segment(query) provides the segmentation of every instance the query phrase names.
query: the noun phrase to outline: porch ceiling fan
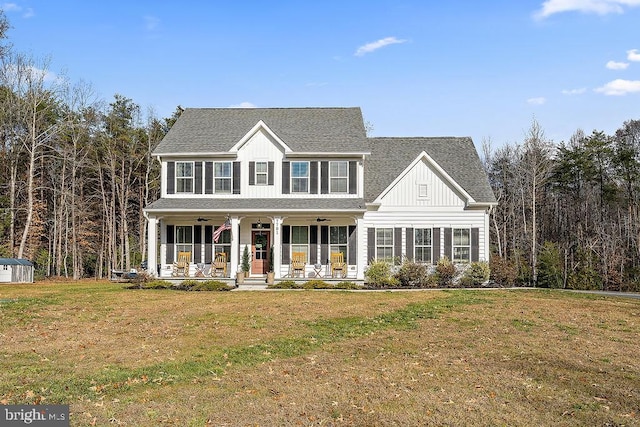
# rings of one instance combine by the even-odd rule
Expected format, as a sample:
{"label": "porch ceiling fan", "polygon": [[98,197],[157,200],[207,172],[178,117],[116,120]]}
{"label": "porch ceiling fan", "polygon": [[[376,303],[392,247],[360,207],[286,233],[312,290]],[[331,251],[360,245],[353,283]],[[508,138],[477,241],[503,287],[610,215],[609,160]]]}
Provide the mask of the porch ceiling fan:
{"label": "porch ceiling fan", "polygon": [[197,220],[199,222],[205,222],[210,220],[207,218],[202,217],[198,217]]}
{"label": "porch ceiling fan", "polygon": [[320,222],[331,221],[331,219],[319,217],[315,218],[316,222]]}

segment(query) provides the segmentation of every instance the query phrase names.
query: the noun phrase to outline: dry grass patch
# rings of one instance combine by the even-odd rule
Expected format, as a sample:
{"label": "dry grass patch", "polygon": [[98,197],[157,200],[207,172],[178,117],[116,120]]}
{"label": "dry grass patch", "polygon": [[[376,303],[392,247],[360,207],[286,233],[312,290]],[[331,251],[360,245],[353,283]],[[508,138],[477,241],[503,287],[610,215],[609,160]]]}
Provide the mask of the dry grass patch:
{"label": "dry grass patch", "polygon": [[0,305],[0,337],[4,343],[0,369],[0,401],[7,403],[30,403],[42,398],[45,403],[71,403],[74,425],[281,425],[640,425],[640,364],[639,359],[640,305],[638,301],[539,291],[321,292],[247,292],[187,294],[158,291],[124,291],[116,285],[96,283],[45,287],[0,287],[0,299],[35,299],[17,309],[19,301]]}

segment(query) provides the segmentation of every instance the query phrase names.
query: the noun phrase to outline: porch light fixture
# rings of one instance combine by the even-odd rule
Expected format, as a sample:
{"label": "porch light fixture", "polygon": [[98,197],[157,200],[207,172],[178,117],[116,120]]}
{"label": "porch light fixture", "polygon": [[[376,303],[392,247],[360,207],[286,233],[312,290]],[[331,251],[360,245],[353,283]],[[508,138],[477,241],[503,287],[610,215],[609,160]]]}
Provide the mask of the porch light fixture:
{"label": "porch light fixture", "polygon": [[262,229],[262,224],[259,218],[256,225],[257,230],[258,229]]}

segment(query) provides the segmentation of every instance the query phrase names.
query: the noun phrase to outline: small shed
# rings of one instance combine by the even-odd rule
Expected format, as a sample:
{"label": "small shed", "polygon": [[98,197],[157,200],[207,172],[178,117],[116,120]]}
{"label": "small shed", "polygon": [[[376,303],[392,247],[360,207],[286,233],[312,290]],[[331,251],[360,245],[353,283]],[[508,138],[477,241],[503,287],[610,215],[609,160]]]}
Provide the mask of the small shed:
{"label": "small shed", "polygon": [[0,258],[0,283],[33,283],[34,279],[34,267],[32,262],[26,259],[6,258]]}

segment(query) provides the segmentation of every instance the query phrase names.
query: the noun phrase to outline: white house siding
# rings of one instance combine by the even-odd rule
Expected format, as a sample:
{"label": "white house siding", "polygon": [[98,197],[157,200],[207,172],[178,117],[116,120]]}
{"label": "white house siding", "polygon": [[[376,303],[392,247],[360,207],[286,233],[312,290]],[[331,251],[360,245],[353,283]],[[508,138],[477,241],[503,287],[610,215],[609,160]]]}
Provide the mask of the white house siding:
{"label": "white house siding", "polygon": [[[238,158],[234,161],[240,161],[242,166],[241,175],[241,196],[248,198],[268,198],[281,197],[282,184],[281,173],[284,150],[272,137],[262,130],[258,130],[238,151]],[[248,166],[250,161],[259,162],[274,162],[274,180],[273,185],[249,185],[249,168]]]}
{"label": "white house siding", "polygon": [[[372,228],[389,228],[400,229],[401,235],[401,256],[406,258],[407,238],[407,228],[429,228],[439,230],[440,236],[439,258],[446,256],[451,257],[451,254],[445,254],[444,241],[444,230],[450,228],[477,228],[479,241],[478,260],[489,260],[489,242],[486,234],[488,217],[488,210],[484,208],[469,208],[463,195],[439,173],[433,170],[426,161],[420,161],[389,189],[378,201],[381,205],[365,213],[363,221],[363,242],[359,260],[362,265],[367,265],[370,257],[367,250],[369,245],[367,229]],[[427,197],[422,197],[419,193],[419,185],[427,185]]]}
{"label": "white house siding", "polygon": [[[419,162],[400,179],[393,188],[388,191],[381,200],[382,204],[379,210],[392,210],[398,207],[408,208],[414,210],[420,210],[426,208],[446,207],[447,209],[454,208],[463,209],[466,203],[461,194],[457,191],[448,183],[444,179],[439,173],[435,171],[423,160]],[[427,192],[426,197],[420,196],[419,191],[421,185],[425,185]]]}

